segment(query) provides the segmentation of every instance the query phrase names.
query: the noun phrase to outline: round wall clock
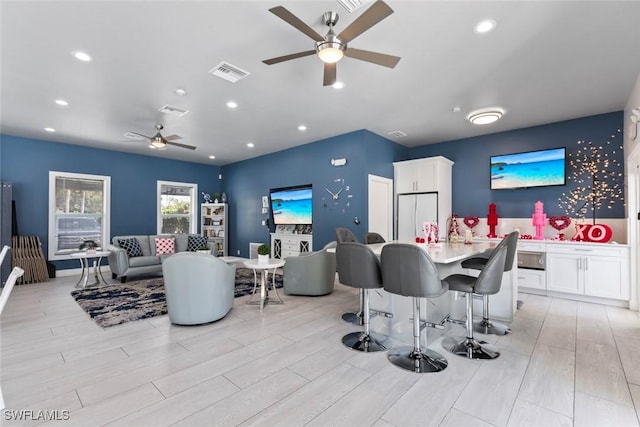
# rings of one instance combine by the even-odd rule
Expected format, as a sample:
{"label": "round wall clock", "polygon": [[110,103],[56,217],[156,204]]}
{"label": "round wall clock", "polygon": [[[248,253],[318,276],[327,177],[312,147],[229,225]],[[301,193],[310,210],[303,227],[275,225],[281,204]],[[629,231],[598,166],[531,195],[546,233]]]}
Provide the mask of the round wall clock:
{"label": "round wall clock", "polygon": [[346,183],[344,178],[336,178],[327,185],[324,190],[323,201],[324,207],[336,212],[346,213],[350,206],[352,197],[350,186]]}

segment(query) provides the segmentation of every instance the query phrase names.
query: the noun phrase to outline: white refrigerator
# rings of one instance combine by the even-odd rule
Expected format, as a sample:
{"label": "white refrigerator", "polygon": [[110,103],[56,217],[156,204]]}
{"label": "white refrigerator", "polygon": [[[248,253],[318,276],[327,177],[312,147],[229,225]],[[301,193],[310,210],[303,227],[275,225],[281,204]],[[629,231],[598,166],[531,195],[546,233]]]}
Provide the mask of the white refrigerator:
{"label": "white refrigerator", "polygon": [[[416,237],[424,237],[423,226],[423,222],[438,222],[438,192],[430,192],[427,193],[399,194],[397,202],[397,234],[396,238],[399,240],[415,240]],[[441,237],[447,231],[440,229],[439,233]]]}

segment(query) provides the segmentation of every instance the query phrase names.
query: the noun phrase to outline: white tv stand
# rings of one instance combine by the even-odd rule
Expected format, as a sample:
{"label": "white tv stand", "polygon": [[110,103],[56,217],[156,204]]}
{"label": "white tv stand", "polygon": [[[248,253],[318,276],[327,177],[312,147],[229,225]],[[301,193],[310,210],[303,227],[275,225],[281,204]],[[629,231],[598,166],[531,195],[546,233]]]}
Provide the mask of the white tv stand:
{"label": "white tv stand", "polygon": [[277,232],[271,234],[271,257],[274,258],[280,259],[291,256],[297,256],[301,253],[312,251],[312,234]]}

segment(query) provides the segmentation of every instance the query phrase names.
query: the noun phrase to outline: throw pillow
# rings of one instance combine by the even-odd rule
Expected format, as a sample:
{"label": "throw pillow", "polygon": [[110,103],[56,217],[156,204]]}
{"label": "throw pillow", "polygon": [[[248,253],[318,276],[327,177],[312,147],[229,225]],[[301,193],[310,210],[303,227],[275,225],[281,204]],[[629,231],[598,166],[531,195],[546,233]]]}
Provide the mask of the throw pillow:
{"label": "throw pillow", "polygon": [[169,255],[175,253],[175,240],[172,238],[155,238],[156,250],[156,255]]}
{"label": "throw pillow", "polygon": [[119,244],[127,253],[129,257],[138,257],[143,256],[142,250],[136,238],[131,238],[129,239],[118,239]]}
{"label": "throw pillow", "polygon": [[187,251],[195,251],[201,248],[202,247],[207,247],[208,240],[206,237],[202,236],[188,235]]}

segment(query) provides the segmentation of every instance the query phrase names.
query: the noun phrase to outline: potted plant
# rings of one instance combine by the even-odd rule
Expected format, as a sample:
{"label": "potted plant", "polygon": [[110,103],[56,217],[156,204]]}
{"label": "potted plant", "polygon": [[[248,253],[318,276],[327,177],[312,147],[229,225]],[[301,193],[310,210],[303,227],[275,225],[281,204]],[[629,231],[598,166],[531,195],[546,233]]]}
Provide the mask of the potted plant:
{"label": "potted plant", "polygon": [[257,251],[258,255],[258,263],[261,264],[268,264],[269,260],[270,251],[270,247],[265,244],[263,244],[258,247]]}
{"label": "potted plant", "polygon": [[196,249],[196,252],[207,254],[211,254],[211,249],[207,246],[201,246]]}
{"label": "potted plant", "polygon": [[220,195],[220,193],[216,192],[213,194],[214,202],[215,203],[219,203]]}

